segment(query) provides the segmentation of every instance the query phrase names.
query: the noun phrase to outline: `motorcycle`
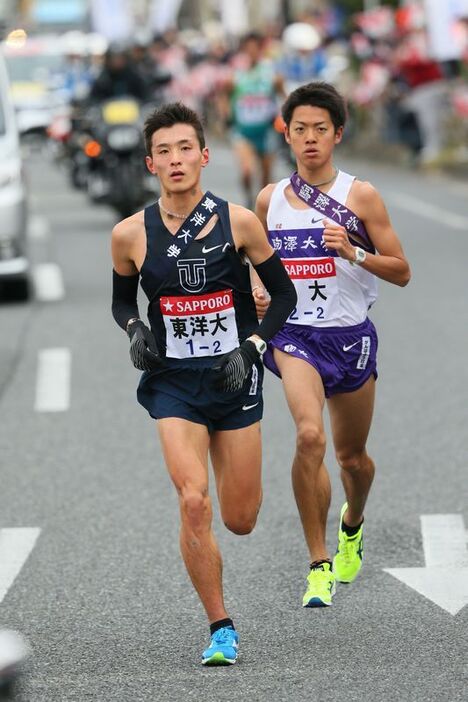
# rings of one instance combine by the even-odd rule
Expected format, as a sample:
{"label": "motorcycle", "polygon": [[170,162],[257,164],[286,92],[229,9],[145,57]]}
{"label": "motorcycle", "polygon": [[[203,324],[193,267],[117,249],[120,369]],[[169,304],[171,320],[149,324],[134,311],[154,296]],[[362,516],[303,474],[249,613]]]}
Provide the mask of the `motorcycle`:
{"label": "motorcycle", "polygon": [[122,218],[130,216],[150,198],[154,199],[158,192],[158,182],[145,168],[145,152],[142,134],[143,109],[135,99],[126,97],[106,101],[98,105],[93,105],[88,108],[81,121],[80,129],[74,136],[73,156],[70,163],[72,179],[78,188],[84,186],[91,201],[98,204],[107,204],[114,208]]}

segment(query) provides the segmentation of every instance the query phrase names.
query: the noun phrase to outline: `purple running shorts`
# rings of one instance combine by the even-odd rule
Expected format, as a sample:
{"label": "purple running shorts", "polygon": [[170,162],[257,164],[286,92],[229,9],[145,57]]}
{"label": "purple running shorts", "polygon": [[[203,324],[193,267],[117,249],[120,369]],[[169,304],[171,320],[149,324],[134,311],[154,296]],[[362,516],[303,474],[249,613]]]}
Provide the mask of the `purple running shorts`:
{"label": "purple running shorts", "polygon": [[378,343],[377,333],[371,319],[366,319],[363,323],[354,326],[342,327],[312,327],[286,323],[282,330],[273,337],[263,358],[265,366],[279,377],[281,377],[272,352],[276,349],[303,360],[314,366],[320,375],[323,383],[326,397],[340,393],[356,391],[373,375],[377,379],[377,370],[376,359]]}

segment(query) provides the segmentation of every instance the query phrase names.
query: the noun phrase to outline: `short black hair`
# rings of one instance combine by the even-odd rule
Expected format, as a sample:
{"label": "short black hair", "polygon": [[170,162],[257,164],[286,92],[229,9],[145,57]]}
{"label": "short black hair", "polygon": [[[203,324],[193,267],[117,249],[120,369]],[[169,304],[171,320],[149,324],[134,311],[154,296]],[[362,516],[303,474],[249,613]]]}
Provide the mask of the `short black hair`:
{"label": "short black hair", "polygon": [[313,82],[296,88],[288,97],[282,107],[282,116],[285,123],[289,127],[295,109],[300,106],[309,106],[322,108],[328,111],[336,132],[341,127],[345,126],[347,115],[346,105],[343,97],[336,89],[333,85],[325,82]]}
{"label": "short black hair", "polygon": [[144,124],[144,137],[146,152],[151,157],[152,139],[153,135],[158,129],[171,127],[177,124],[186,124],[191,125],[194,129],[201,149],[205,148],[205,137],[202,122],[198,114],[192,109],[180,102],[166,104],[157,109],[148,116]]}
{"label": "short black hair", "polygon": [[247,43],[251,41],[254,41],[258,43],[258,44],[262,44],[264,40],[264,36],[259,32],[255,30],[252,30],[244,35],[240,41],[240,45],[243,46]]}

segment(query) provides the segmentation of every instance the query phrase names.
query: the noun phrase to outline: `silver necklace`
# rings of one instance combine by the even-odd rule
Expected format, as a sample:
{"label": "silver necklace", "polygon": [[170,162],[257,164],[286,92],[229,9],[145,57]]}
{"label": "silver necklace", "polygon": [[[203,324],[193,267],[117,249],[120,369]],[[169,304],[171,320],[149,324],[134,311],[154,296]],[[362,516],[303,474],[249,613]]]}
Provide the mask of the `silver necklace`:
{"label": "silver necklace", "polygon": [[160,209],[167,215],[171,217],[179,219],[184,220],[188,217],[188,214],[184,214],[174,213],[168,210],[163,206],[161,200],[162,200],[161,196],[158,200],[158,204]]}
{"label": "silver necklace", "polygon": [[308,184],[312,187],[318,187],[322,186],[327,185],[333,181],[337,176],[338,170],[337,171],[336,167],[333,175],[329,180],[316,184]]}

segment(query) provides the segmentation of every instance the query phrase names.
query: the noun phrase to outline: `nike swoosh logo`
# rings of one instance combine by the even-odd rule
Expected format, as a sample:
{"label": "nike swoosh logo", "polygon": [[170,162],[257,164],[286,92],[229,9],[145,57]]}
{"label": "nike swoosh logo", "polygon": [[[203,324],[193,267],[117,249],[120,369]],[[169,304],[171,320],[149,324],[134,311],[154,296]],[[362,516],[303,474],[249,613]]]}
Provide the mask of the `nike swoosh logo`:
{"label": "nike swoosh logo", "polygon": [[206,254],[218,248],[220,248],[224,246],[224,244],[219,244],[221,245],[216,245],[211,247],[207,247],[205,244],[202,248],[202,253]]}
{"label": "nike swoosh logo", "polygon": [[244,405],[241,409],[245,411],[251,409],[255,407],[260,403],[258,401],[257,403],[250,405]]}
{"label": "nike swoosh logo", "polygon": [[343,351],[345,351],[345,352],[349,350],[356,345],[360,343],[360,339],[359,341],[355,342],[349,346],[343,345]]}
{"label": "nike swoosh logo", "polygon": [[323,219],[323,217],[319,217],[321,218],[314,218],[310,221],[313,223],[316,223],[322,221]]}

